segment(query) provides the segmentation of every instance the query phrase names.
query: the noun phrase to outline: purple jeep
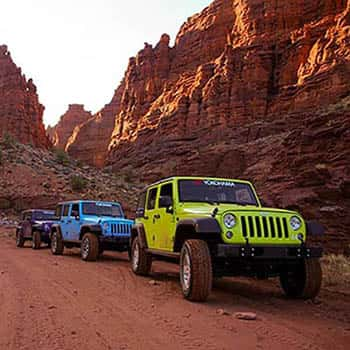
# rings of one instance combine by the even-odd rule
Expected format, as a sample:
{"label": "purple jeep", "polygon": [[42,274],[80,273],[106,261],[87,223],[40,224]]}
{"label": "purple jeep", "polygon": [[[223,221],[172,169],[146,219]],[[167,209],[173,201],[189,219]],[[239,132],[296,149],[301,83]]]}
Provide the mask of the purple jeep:
{"label": "purple jeep", "polygon": [[54,211],[46,210],[33,209],[31,210],[27,210],[22,213],[21,221],[16,230],[16,246],[22,248],[27,240],[32,241],[32,249],[38,249],[41,247],[41,243],[43,242],[50,246],[50,233],[52,224],[57,220]]}

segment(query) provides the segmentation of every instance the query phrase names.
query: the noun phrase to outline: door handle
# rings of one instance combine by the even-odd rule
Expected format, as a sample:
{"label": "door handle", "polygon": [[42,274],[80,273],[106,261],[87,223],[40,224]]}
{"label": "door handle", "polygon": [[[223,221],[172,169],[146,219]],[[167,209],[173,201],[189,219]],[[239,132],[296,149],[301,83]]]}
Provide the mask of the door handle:
{"label": "door handle", "polygon": [[159,219],[162,217],[158,214],[157,214],[155,215],[154,216],[155,219]]}
{"label": "door handle", "polygon": [[71,223],[72,221],[73,220],[68,220],[67,223]]}
{"label": "door handle", "polygon": [[144,216],[144,219],[147,220],[150,218],[148,216]]}

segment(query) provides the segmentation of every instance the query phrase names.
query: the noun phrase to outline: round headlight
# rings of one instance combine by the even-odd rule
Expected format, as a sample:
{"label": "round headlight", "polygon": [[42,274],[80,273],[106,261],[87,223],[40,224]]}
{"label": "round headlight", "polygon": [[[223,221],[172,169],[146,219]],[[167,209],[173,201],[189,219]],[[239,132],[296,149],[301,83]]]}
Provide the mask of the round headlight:
{"label": "round headlight", "polygon": [[301,220],[298,217],[294,216],[290,219],[290,224],[291,228],[295,231],[299,230],[301,228],[302,224]]}
{"label": "round headlight", "polygon": [[232,214],[227,214],[225,215],[223,220],[226,227],[231,229],[232,228],[236,225],[236,217]]}
{"label": "round headlight", "polygon": [[103,229],[106,230],[108,230],[109,226],[109,224],[108,223],[104,223],[103,225]]}

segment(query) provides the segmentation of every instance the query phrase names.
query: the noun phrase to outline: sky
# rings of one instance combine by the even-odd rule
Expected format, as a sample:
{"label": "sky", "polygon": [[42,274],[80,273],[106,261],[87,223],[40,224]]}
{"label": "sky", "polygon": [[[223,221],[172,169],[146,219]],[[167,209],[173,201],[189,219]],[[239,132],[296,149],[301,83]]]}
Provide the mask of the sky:
{"label": "sky", "polygon": [[155,45],[163,33],[169,33],[173,42],[181,25],[191,16],[210,4],[212,0],[136,0],[132,1],[104,0],[0,0],[0,45],[6,44],[15,63],[20,66],[27,79],[32,78],[38,90],[40,101],[45,107],[44,118],[45,125],[55,125],[70,103],[84,104],[86,109],[95,113],[111,100],[114,92],[122,78],[127,67],[129,57],[134,56],[143,48],[145,42]]}

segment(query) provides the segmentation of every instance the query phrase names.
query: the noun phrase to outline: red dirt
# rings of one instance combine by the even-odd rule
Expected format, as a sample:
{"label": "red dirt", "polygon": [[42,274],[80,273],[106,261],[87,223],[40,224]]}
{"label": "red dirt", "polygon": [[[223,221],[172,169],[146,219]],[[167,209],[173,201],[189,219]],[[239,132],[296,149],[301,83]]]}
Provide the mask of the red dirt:
{"label": "red dirt", "polygon": [[[181,295],[176,266],[160,262],[154,263],[152,276],[148,278],[137,277],[131,272],[126,254],[106,253],[100,262],[94,263],[81,262],[78,250],[67,250],[63,257],[54,257],[46,248],[36,252],[29,248],[17,249],[13,239],[0,235],[0,349],[46,350],[51,349],[195,349],[347,349],[350,341],[350,295],[323,289],[318,303],[286,300],[273,281],[259,282],[243,279],[225,279],[218,282],[208,302],[203,304],[186,302]],[[234,318],[233,313],[242,311],[257,312],[257,321],[242,321]]]}

